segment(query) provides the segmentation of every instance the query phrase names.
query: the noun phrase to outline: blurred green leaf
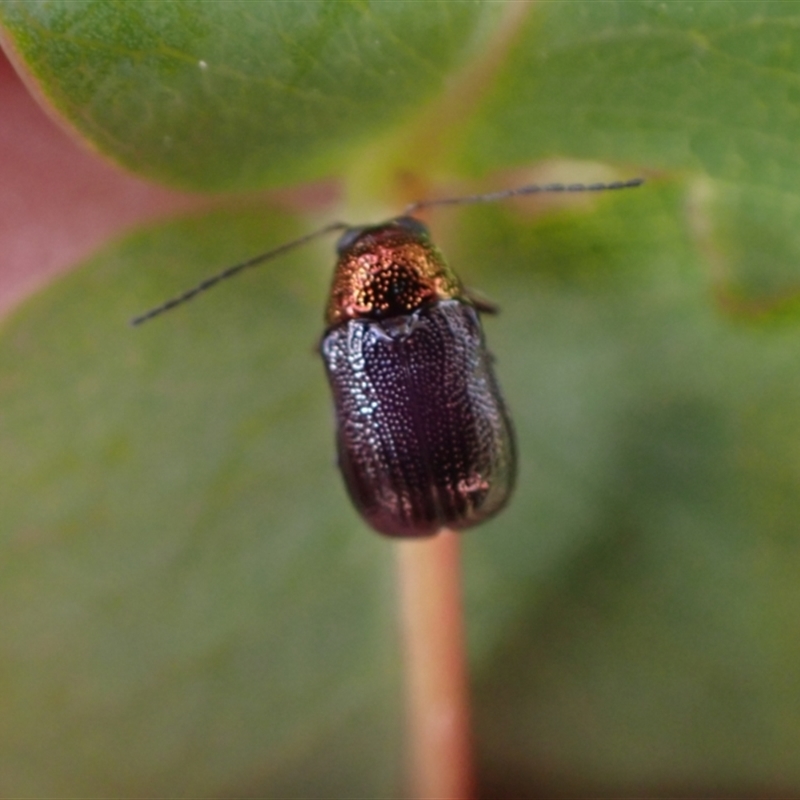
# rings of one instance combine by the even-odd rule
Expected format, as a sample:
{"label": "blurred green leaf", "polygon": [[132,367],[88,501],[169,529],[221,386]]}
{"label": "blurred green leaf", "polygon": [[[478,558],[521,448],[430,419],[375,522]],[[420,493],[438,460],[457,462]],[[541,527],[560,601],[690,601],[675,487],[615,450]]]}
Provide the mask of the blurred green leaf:
{"label": "blurred green leaf", "polygon": [[377,135],[398,124],[442,90],[446,76],[472,56],[499,19],[503,3],[425,1],[424,12],[416,1],[370,3],[363,0],[315,0],[311,2],[272,2],[183,0],[130,2],[126,0],[58,0],[41,3],[2,0],[0,14],[13,46],[56,109],[99,149],[132,170],[173,185],[205,190],[251,189],[335,173]]}
{"label": "blurred green leaf", "polygon": [[800,5],[772,0],[735,2],[589,2],[543,3],[526,20],[501,71],[471,123],[460,152],[464,164],[481,171],[564,154],[647,165],[652,169],[701,170],[714,178],[796,191],[800,181],[797,130],[800,120],[800,92],[796,83],[800,65]]}
{"label": "blurred green leaf", "polygon": [[312,350],[319,331],[324,290],[320,272],[288,259],[221,289],[215,300],[136,330],[126,325],[129,316],[214,267],[292,235],[296,228],[261,209],[250,214],[224,214],[176,223],[132,238],[45,292],[4,328],[0,352],[0,532],[0,796],[205,796],[251,792],[278,797],[392,796],[398,779],[399,677],[394,625],[391,552],[356,524],[336,474],[325,376]]}
{"label": "blurred green leaf", "polygon": [[[783,2],[584,2],[535,4],[504,46],[511,48],[465,113],[430,115],[429,101],[466,62],[483,63],[502,6],[466,3],[38,4],[5,1],[0,14],[16,47],[59,109],[85,121],[85,134],[137,170],[197,187],[246,187],[334,172],[350,179],[356,153],[410,129],[416,114],[425,140],[447,143],[436,169],[476,175],[500,169],[524,172],[537,159],[553,159],[566,176],[649,172],[645,188],[551,207],[513,203],[433,215],[433,229],[457,271],[503,307],[485,326],[519,434],[521,462],[517,496],[502,517],[465,536],[467,599],[484,795],[494,800],[576,789],[585,794],[790,794],[800,783],[794,745],[800,733],[800,670],[797,665],[800,396],[797,304],[800,207],[795,119],[800,109],[796,6]],[[394,796],[399,789],[399,687],[389,543],[368,534],[348,506],[333,464],[331,417],[321,366],[312,354],[333,255],[321,244],[270,265],[138,331],[123,321],[214,270],[314,226],[259,210],[178,222],[132,238],[28,303],[4,329],[0,351],[0,630],[0,794],[252,794],[262,796]],[[123,53],[103,45],[118,27],[130,46]],[[79,33],[105,19],[101,42]],[[370,157],[409,159],[377,146]],[[167,130],[177,154],[161,149]]]}
{"label": "blurred green leaf", "polygon": [[[800,431],[800,350],[796,323],[759,328],[732,320],[718,304],[681,212],[686,200],[678,186],[651,184],[640,192],[603,200],[589,217],[566,211],[537,221],[498,209],[475,211],[459,238],[464,267],[504,307],[503,319],[489,323],[489,333],[520,435],[522,460],[519,495],[496,530],[482,530],[465,540],[477,685],[478,730],[489,798],[511,777],[523,787],[552,790],[656,796],[756,790],[771,797],[800,781],[792,740],[800,729],[800,654],[792,626],[800,605],[796,574],[800,567],[798,475]],[[572,262],[590,267],[576,272],[561,267]],[[480,263],[503,267],[483,276]]]}

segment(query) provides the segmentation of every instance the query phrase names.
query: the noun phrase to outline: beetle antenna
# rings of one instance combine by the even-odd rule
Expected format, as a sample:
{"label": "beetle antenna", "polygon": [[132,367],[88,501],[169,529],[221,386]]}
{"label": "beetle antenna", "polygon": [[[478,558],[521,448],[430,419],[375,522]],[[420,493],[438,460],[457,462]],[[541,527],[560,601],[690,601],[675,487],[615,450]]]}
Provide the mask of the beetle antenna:
{"label": "beetle antenna", "polygon": [[403,214],[407,215],[421,209],[436,206],[493,202],[511,197],[541,193],[570,192],[595,192],[617,190],[638,187],[644,183],[644,178],[636,178],[625,181],[616,181],[608,183],[578,184],[562,184],[558,183],[542,185],[534,184],[490,193],[430,200],[423,200],[412,203],[405,208]]}
{"label": "beetle antenna", "polygon": [[[176,307],[185,303],[223,281],[236,275],[244,270],[258,265],[320,237],[335,231],[348,230],[351,226],[342,222],[335,222],[240,263],[231,266],[205,279],[195,286],[132,319],[130,325],[137,326]],[[409,204],[403,211],[404,216],[421,209],[437,206],[493,202],[511,197],[541,193],[570,192],[595,192],[634,188],[644,184],[644,178],[635,178],[630,180],[605,183],[581,184],[561,184],[557,183],[542,185],[534,184],[490,193],[420,201]]]}
{"label": "beetle antenna", "polygon": [[250,259],[226,268],[218,273],[210,276],[195,286],[132,319],[130,325],[136,326],[178,306],[190,300],[221,282],[247,269],[263,263],[288,251],[306,244],[314,239],[335,231],[350,229],[350,225],[340,222],[334,222],[324,227],[258,255]]}

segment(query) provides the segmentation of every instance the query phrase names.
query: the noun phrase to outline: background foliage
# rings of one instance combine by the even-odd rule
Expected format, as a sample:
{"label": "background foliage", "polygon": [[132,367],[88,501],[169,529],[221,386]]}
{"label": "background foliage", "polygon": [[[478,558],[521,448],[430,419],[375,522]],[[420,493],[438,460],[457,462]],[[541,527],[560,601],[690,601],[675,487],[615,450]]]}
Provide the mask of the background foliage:
{"label": "background foliage", "polygon": [[[6,43],[59,114],[101,151],[144,176],[187,188],[238,191],[335,176],[372,219],[401,206],[410,191],[494,188],[538,177],[566,180],[648,176],[645,188],[567,204],[515,203],[439,213],[429,221],[456,270],[504,309],[485,325],[520,438],[521,474],[515,502],[499,519],[465,536],[467,596],[482,783],[487,798],[564,792],[797,794],[800,725],[798,495],[800,379],[798,337],[800,8],[784,2],[369,3],[27,2],[0,0]],[[393,603],[391,545],[367,532],[348,505],[334,467],[329,399],[314,348],[332,261],[329,242],[307,248],[135,332],[124,325],[129,317],[220,267],[306,231],[319,221],[255,202],[154,226],[110,247],[24,305],[3,325],[0,357],[0,794],[8,796],[394,796],[400,780],[400,682]]]}

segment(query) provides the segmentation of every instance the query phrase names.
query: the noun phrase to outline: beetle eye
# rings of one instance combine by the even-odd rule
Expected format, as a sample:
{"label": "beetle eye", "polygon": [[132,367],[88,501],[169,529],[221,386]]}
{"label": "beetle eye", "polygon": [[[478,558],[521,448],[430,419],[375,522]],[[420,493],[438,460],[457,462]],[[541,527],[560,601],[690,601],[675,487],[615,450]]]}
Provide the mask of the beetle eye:
{"label": "beetle eye", "polygon": [[430,237],[430,232],[427,226],[419,220],[409,216],[402,216],[394,219],[392,223],[413,233],[428,238]]}
{"label": "beetle eye", "polygon": [[337,242],[336,247],[337,255],[342,256],[346,251],[350,249],[355,242],[360,238],[367,229],[365,226],[348,228],[340,237]]}

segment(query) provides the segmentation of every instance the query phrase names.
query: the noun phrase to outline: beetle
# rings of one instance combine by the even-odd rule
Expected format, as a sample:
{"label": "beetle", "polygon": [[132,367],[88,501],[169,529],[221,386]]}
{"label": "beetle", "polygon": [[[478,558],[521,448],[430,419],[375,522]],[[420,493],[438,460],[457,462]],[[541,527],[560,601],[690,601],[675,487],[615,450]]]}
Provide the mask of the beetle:
{"label": "beetle", "polygon": [[338,258],[326,316],[327,329],[320,346],[336,408],[339,464],[351,499],[366,521],[382,534],[405,537],[432,535],[443,527],[462,528],[474,525],[499,511],[509,498],[514,483],[516,464],[513,430],[495,377],[476,306],[431,240],[427,227],[411,216],[402,216],[380,224],[348,229],[337,243]]}
{"label": "beetle", "polygon": [[612,183],[531,185],[492,193],[417,202],[407,207],[403,214],[378,224],[353,226],[338,221],[213,275],[191,289],[130,321],[136,326],[181,304],[226,279],[330,232],[341,231],[336,248],[337,260],[325,317],[326,326],[320,348],[336,410],[338,462],[351,500],[368,525],[386,536],[406,538],[430,536],[445,528],[463,529],[478,524],[502,510],[515,487],[516,448],[512,424],[494,374],[493,360],[486,347],[479,314],[495,310],[466,291],[431,239],[430,230],[412,214],[429,206],[490,202],[514,196],[546,192],[602,191],[637,187],[644,182],[640,178]]}

